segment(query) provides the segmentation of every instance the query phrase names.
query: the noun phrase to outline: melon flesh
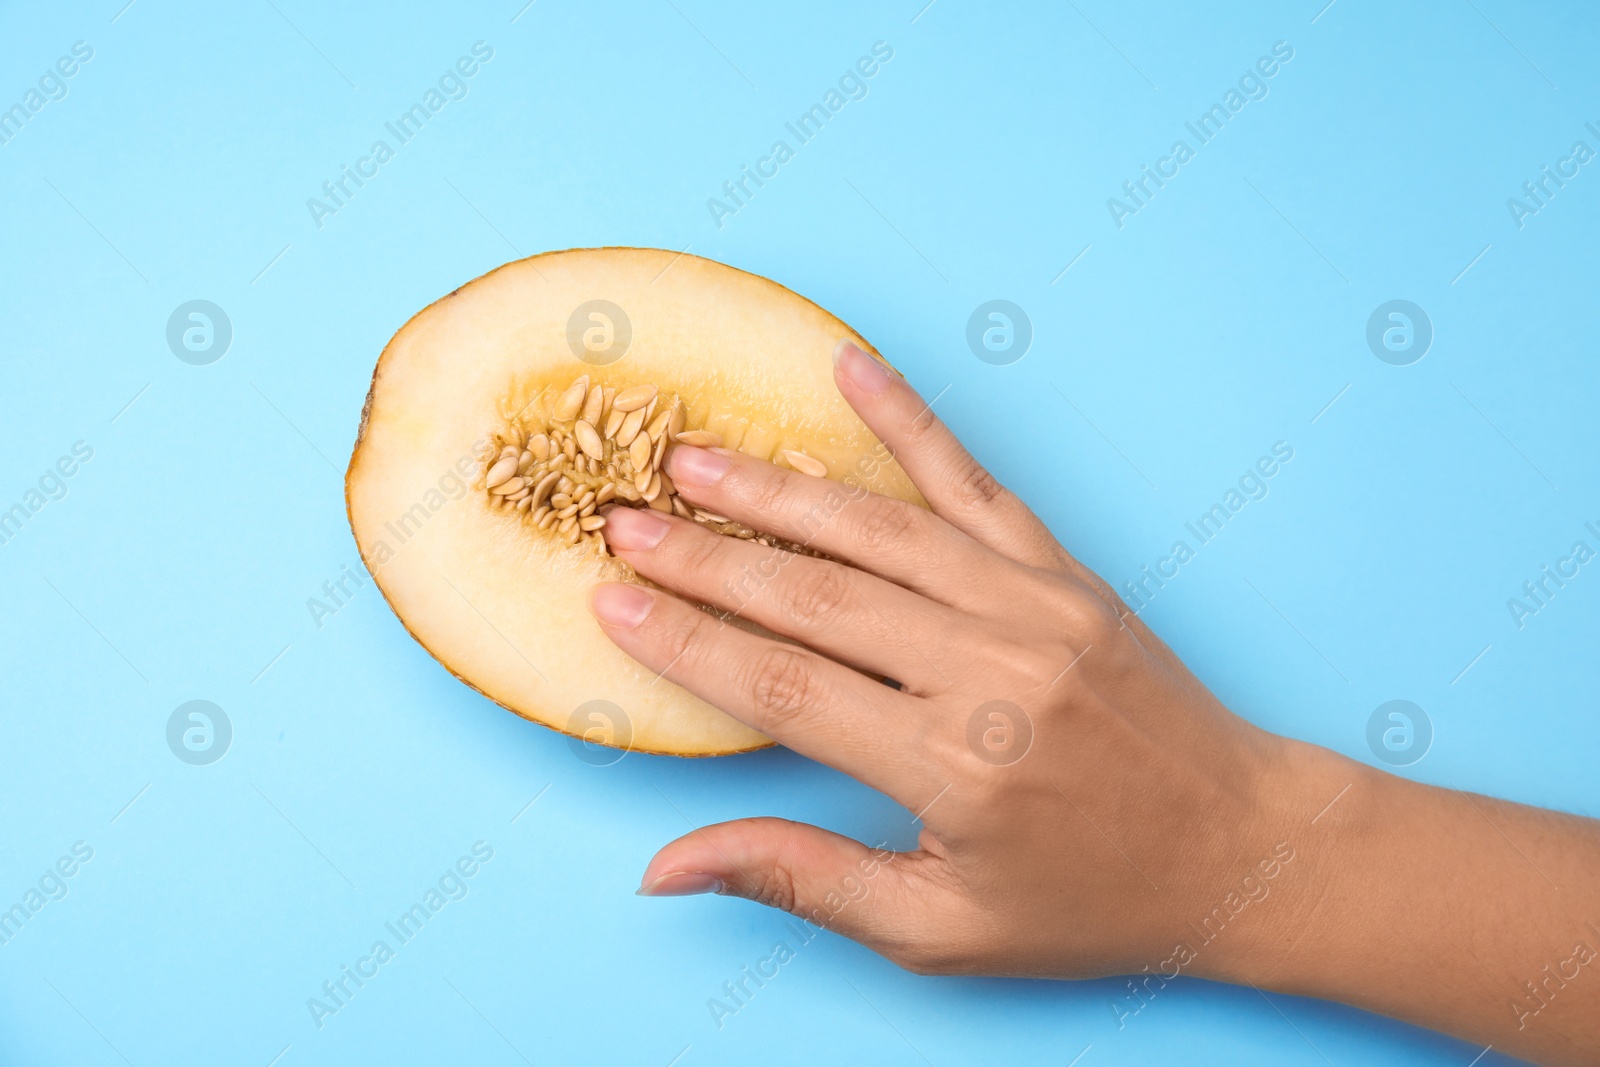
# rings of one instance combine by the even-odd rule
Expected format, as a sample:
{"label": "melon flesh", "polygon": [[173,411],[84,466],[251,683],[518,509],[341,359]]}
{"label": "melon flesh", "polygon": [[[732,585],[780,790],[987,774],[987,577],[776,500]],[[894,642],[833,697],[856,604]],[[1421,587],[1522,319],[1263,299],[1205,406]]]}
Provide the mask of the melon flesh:
{"label": "melon flesh", "polygon": [[[484,476],[526,410],[543,410],[579,377],[619,390],[647,382],[683,400],[690,428],[714,429],[730,446],[767,459],[798,449],[871,491],[923,503],[909,480],[837,394],[830,353],[844,337],[877,355],[854,331],[823,309],[769,280],[705,259],[663,250],[614,248],[555,252],[513,262],[468,284],[419,312],[397,333],[379,358],[346,479],[347,510],[361,556],[402,623],[425,648],[461,680],[522,717],[605,744],[664,754],[711,756],[765,747],[770,739],[636,663],[604,636],[587,607],[589,593],[599,581],[638,580],[627,566],[585,540],[571,546],[486,490]],[[599,299],[622,309],[632,334],[620,358],[600,366],[575,355],[568,329],[576,311]],[[584,712],[596,700],[620,709],[626,728]]]}

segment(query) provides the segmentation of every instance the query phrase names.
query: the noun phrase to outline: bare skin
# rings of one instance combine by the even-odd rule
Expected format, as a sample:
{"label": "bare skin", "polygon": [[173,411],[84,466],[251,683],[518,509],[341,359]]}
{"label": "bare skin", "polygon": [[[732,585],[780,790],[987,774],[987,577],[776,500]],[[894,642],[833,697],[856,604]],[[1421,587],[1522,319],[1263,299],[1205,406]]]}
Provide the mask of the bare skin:
{"label": "bare skin", "polygon": [[[1150,992],[1179,973],[1341,1001],[1549,1064],[1600,1063],[1600,822],[1399,779],[1320,748],[1264,732],[1225,709],[1105,583],[1070,556],[1032,513],[979,466],[904,381],[848,343],[835,356],[839,390],[919,486],[932,512],[726,451],[678,447],[669,473],[690,502],[825,553],[831,560],[784,555],[651,511],[613,509],[605,533],[612,551],[674,595],[626,583],[599,586],[592,607],[609,637],[637,660],[798,752],[842,770],[923,815],[918,851],[888,853],[813,826],[764,817],[708,826],[666,845],[646,868],[641,893],[661,896],[713,891],[750,898],[826,925],[918,973],[1081,978],[1128,973]],[[784,644],[720,622],[686,600],[726,609],[800,643]],[[899,691],[861,672],[899,680]]]}

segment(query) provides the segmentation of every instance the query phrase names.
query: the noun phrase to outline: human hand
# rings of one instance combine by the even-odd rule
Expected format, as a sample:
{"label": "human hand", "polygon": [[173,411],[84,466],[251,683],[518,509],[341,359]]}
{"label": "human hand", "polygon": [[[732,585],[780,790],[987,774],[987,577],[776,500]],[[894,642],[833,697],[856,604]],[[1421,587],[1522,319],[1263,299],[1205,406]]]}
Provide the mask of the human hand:
{"label": "human hand", "polygon": [[[838,388],[913,479],[932,511],[779,468],[733,451],[678,447],[669,472],[689,502],[832,557],[817,559],[722,536],[658,512],[617,507],[604,530],[611,551],[665,589],[747,618],[806,647],[754,635],[673,597],[634,584],[599,587],[593,606],[607,633],[635,659],[799,752],[836,767],[898,800],[923,820],[918,851],[888,855],[815,827],[762,817],[703,828],[661,849],[643,877],[647,896],[717,891],[751,898],[827,925],[915,971],[1075,977],[1156,969],[1224,892],[1259,883],[1292,855],[1268,780],[1284,762],[1283,743],[1228,712],[1100,579],[1072,558],[1029,510],[982,469],[904,381],[848,342],[837,353]],[[1225,958],[1212,952],[1201,966],[1185,973],[1219,972]],[[897,679],[898,692],[858,671]],[[774,575],[751,592],[749,574]]]}

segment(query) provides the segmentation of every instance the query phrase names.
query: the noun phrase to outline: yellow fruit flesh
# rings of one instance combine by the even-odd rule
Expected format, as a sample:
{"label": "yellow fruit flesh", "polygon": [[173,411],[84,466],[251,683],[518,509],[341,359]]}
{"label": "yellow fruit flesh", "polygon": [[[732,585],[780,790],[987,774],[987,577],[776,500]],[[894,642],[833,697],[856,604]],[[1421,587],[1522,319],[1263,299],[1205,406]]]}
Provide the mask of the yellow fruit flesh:
{"label": "yellow fruit flesh", "polygon": [[[574,713],[594,699],[620,708],[632,730],[590,739],[623,743],[636,750],[684,755],[722,754],[762,747],[771,741],[633,661],[608,640],[587,609],[588,592],[600,581],[626,579],[629,569],[583,542],[570,546],[485,489],[484,473],[527,421],[547,423],[551,403],[580,375],[618,391],[647,382],[683,399],[687,425],[716,431],[728,446],[769,459],[791,448],[823,462],[834,477],[921,504],[908,479],[839,396],[832,377],[831,351],[842,337],[872,349],[835,317],[773,282],[697,257],[651,249],[598,249],[551,253],[506,265],[436,302],[405,324],[380,357],[347,477],[347,510],[363,559],[407,629],[459,678],[518,714],[559,730],[583,731]],[[592,317],[573,313],[605,300],[626,318],[627,343],[598,356],[581,345]]]}

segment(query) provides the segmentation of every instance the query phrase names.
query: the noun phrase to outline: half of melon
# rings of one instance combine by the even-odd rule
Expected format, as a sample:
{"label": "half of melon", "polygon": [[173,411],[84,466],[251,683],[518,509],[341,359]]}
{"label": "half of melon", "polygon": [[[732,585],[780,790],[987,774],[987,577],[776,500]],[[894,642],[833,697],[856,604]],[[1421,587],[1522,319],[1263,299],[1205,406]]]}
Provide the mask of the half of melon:
{"label": "half of melon", "polygon": [[728,448],[922,504],[910,480],[837,394],[830,353],[844,337],[877,354],[840,320],[777,283],[703,258],[655,249],[606,248],[555,252],[513,262],[469,283],[418,313],[394,337],[379,358],[346,479],[347,509],[361,556],[402,623],[444,667],[491,699],[529,720],[602,744],[661,754],[714,755],[762,748],[772,741],[698,698],[626,656],[603,634],[586,606],[590,590],[600,581],[641,579],[606,551],[599,528],[608,506],[668,509],[721,533],[773,544],[773,551],[807,549],[774,541],[761,530],[686,507],[660,469],[676,439]]}

